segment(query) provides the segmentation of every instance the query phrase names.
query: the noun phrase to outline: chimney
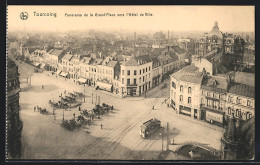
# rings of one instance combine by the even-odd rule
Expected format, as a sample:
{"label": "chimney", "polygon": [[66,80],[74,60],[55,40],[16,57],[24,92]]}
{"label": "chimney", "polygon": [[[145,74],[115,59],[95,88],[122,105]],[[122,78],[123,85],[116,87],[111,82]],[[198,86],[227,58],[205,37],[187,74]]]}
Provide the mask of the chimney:
{"label": "chimney", "polygon": [[205,68],[203,68],[202,73],[203,77],[207,77],[207,72]]}

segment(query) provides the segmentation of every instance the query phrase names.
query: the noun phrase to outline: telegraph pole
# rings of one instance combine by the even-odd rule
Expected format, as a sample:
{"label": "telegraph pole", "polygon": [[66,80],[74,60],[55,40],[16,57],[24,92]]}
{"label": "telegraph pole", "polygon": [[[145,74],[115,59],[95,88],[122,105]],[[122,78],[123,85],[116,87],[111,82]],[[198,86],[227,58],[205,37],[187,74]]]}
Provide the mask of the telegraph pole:
{"label": "telegraph pole", "polygon": [[84,85],[84,104],[85,102],[85,83]]}
{"label": "telegraph pole", "polygon": [[93,103],[93,92],[92,94],[92,105]]}
{"label": "telegraph pole", "polygon": [[97,106],[97,92],[96,95],[96,99],[95,103]]}
{"label": "telegraph pole", "polygon": [[98,103],[100,106],[100,96],[98,96]]}
{"label": "telegraph pole", "polygon": [[164,127],[162,127],[162,152],[163,150],[163,139],[164,131]]}
{"label": "telegraph pole", "polygon": [[169,149],[169,123],[167,121],[167,142],[166,151],[170,150]]}

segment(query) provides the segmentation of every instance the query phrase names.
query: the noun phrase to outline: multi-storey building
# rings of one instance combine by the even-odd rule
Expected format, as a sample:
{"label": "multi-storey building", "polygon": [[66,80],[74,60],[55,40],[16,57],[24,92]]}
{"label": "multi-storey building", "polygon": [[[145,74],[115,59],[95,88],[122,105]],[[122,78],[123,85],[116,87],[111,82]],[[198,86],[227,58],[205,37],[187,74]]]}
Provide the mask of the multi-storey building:
{"label": "multi-storey building", "polygon": [[158,86],[161,82],[162,76],[162,69],[161,64],[157,57],[154,57],[151,59],[153,63],[152,64],[152,87]]}
{"label": "multi-storey building", "polygon": [[214,50],[216,50],[220,53],[223,47],[223,33],[219,30],[218,23],[219,22],[215,22],[215,24],[212,29],[209,33],[205,33],[203,37],[198,40],[195,44],[195,54],[198,56],[204,56],[210,52]]}
{"label": "multi-storey building", "polygon": [[228,84],[226,77],[217,76],[213,76],[205,75],[203,79],[201,87],[201,98],[200,105],[201,115],[199,119],[204,120],[206,120],[212,123],[225,124],[227,120],[224,120],[225,112],[226,92],[227,92]]}
{"label": "multi-storey building", "polygon": [[91,81],[89,73],[90,66],[90,62],[91,64],[93,60],[94,62],[94,59],[90,57],[83,57],[80,62],[79,66],[80,68],[79,75],[79,79],[81,82],[82,83],[86,83],[90,86],[91,85]]}
{"label": "multi-storey building", "polygon": [[18,68],[13,61],[11,61],[8,57],[7,64],[7,77],[6,84],[7,82],[6,95],[7,100],[6,107],[6,121],[7,141],[7,156],[10,160],[10,158],[16,158],[14,159],[20,158],[21,154],[21,132],[23,127],[23,123],[20,119],[19,112],[19,96],[20,86]]}
{"label": "multi-storey building", "polygon": [[200,118],[200,87],[204,76],[202,72],[199,72],[198,68],[193,65],[190,65],[176,72],[171,75],[170,96],[170,103],[172,108],[179,114],[181,114],[189,116],[196,119]]}
{"label": "multi-storey building", "polygon": [[60,73],[61,76],[71,78],[72,75],[69,73],[72,71],[71,60],[73,56],[71,53],[72,52],[67,52],[63,57],[61,60],[61,67],[62,73]]}
{"label": "multi-storey building", "polygon": [[65,52],[62,50],[56,49],[52,49],[48,52],[47,53],[47,62],[50,67],[50,70],[55,71],[57,71],[59,67],[59,63],[63,56],[64,56]]}
{"label": "multi-storey building", "polygon": [[227,79],[227,75],[212,75],[208,74],[205,68],[201,71],[193,64],[171,75],[170,98],[170,103],[171,107],[179,113],[187,115],[200,120],[206,120],[212,123],[221,124],[226,125],[227,121],[227,117],[233,114],[237,118],[241,117],[244,121],[253,117],[255,112],[254,109],[254,91],[255,93],[254,84],[254,75],[247,73],[237,72],[234,74],[230,74]]}
{"label": "multi-storey building", "polygon": [[255,116],[255,93],[254,78],[254,74],[238,72],[236,72],[234,76],[230,75],[229,78],[230,83],[226,98],[226,114],[230,117],[233,113],[235,118],[242,118],[242,120],[247,120]]}
{"label": "multi-storey building", "polygon": [[144,55],[142,56],[132,57],[127,61],[123,62],[121,65],[120,71],[120,75],[122,87],[122,95],[127,96],[140,96],[152,87],[152,61],[149,55]]}

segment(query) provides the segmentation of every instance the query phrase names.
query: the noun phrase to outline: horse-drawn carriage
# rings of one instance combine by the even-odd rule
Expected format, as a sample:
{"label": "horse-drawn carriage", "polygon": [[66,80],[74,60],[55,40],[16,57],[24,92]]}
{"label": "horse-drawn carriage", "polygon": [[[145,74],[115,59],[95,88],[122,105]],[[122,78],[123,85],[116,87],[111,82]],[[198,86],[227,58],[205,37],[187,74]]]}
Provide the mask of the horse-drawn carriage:
{"label": "horse-drawn carriage", "polygon": [[91,123],[91,119],[84,116],[84,115],[80,115],[77,117],[77,121],[81,123],[82,124],[86,124],[90,125]]}
{"label": "horse-drawn carriage", "polygon": [[58,101],[58,103],[53,102],[50,100],[49,99],[49,103],[51,107],[55,108],[64,109],[68,109],[69,107],[70,106],[66,103],[62,103],[61,101]]}
{"label": "horse-drawn carriage", "polygon": [[38,112],[39,110],[40,114],[48,114],[47,110],[44,108],[44,109],[40,107],[38,107]]}
{"label": "horse-drawn carriage", "polygon": [[91,119],[92,121],[93,119],[95,115],[95,114],[93,110],[83,110],[82,112],[81,110],[81,115],[83,115]]}
{"label": "horse-drawn carriage", "polygon": [[77,95],[69,92],[68,94],[72,97],[76,98],[77,96]]}
{"label": "horse-drawn carriage", "polygon": [[75,103],[76,101],[76,99],[72,97],[66,96],[64,97],[66,98],[62,97],[61,98],[62,102],[69,103]]}
{"label": "horse-drawn carriage", "polygon": [[84,94],[80,92],[73,91],[75,95],[80,97],[84,97]]}
{"label": "horse-drawn carriage", "polygon": [[76,121],[73,119],[69,120],[65,120],[61,122],[63,123],[61,125],[65,128],[69,130],[72,130],[76,128],[80,128],[81,127],[81,123]]}
{"label": "horse-drawn carriage", "polygon": [[103,109],[107,111],[112,110],[113,110],[113,106],[111,106],[105,103],[103,103],[102,106]]}

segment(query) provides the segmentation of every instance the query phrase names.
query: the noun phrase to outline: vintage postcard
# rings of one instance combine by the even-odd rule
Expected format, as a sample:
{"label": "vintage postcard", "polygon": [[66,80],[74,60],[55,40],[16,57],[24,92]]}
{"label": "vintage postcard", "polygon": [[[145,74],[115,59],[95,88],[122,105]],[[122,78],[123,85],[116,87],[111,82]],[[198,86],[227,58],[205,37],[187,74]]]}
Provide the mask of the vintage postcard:
{"label": "vintage postcard", "polygon": [[255,160],[255,6],[111,6],[26,6],[8,5],[7,10],[7,43],[6,116],[6,160],[69,159],[80,160]]}

